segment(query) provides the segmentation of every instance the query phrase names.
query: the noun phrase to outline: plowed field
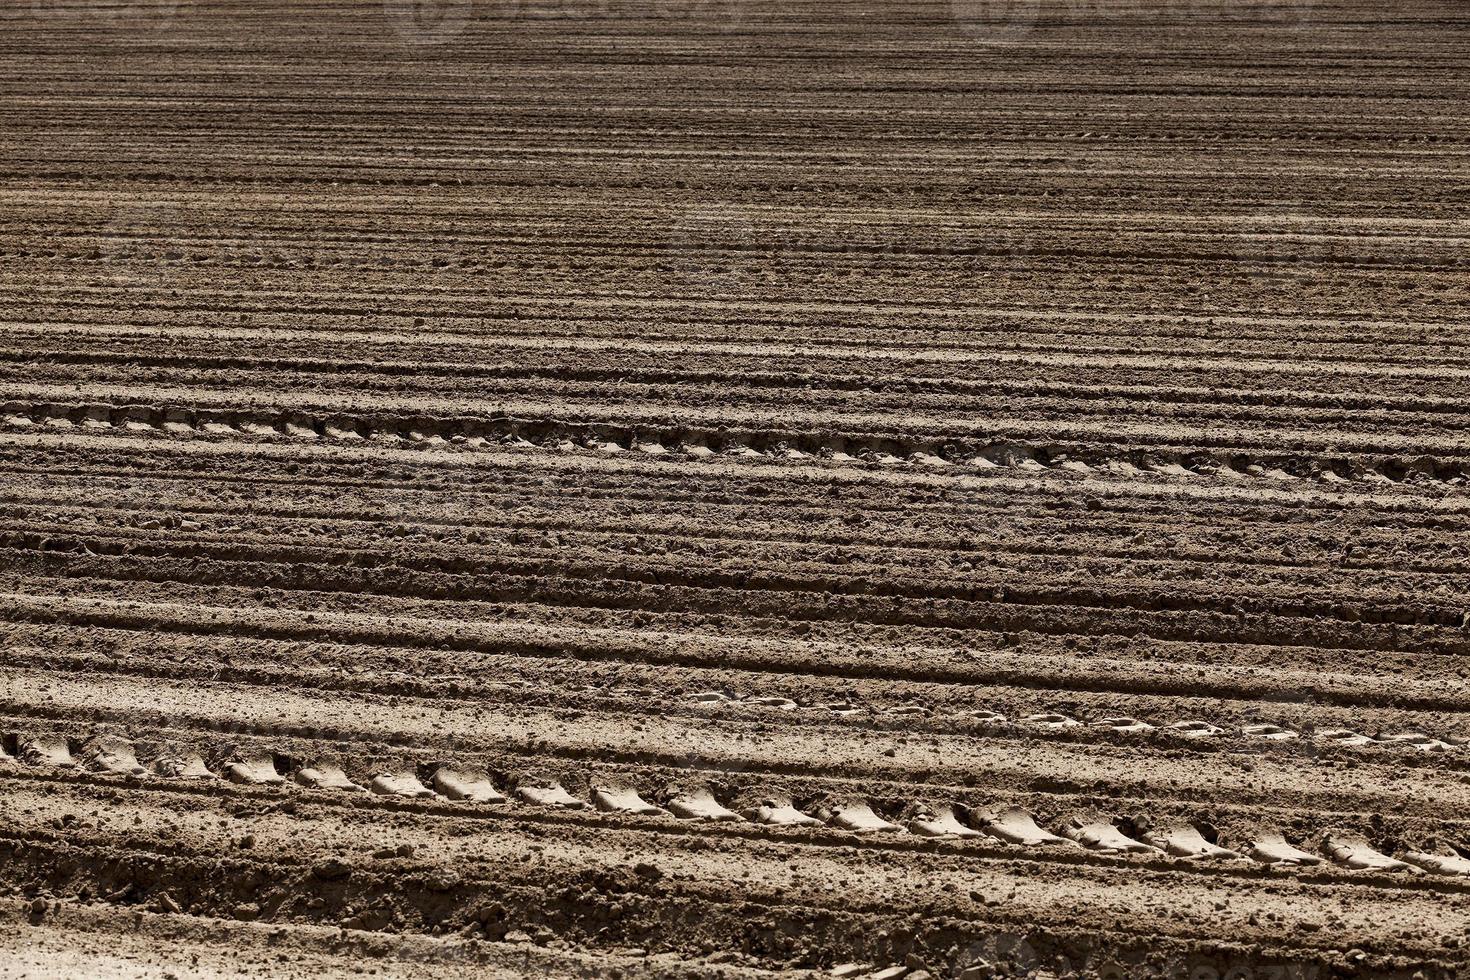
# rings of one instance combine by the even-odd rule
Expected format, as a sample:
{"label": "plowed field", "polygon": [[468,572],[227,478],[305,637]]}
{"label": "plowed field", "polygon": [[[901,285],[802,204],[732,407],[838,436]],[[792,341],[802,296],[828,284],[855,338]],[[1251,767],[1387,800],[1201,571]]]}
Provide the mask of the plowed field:
{"label": "plowed field", "polygon": [[314,0],[25,0],[0,12],[0,975],[37,976],[902,977],[1457,977],[1470,965],[1470,6],[1451,0],[820,0]]}

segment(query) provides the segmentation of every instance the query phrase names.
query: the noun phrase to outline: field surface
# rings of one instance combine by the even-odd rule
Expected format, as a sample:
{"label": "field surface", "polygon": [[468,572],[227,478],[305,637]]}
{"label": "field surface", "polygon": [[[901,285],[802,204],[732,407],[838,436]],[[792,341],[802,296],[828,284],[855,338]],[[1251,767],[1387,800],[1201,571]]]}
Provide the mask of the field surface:
{"label": "field surface", "polygon": [[637,0],[24,0],[0,11],[0,976],[841,977],[1455,977],[1470,969],[1470,67],[1470,7],[1455,0]]}

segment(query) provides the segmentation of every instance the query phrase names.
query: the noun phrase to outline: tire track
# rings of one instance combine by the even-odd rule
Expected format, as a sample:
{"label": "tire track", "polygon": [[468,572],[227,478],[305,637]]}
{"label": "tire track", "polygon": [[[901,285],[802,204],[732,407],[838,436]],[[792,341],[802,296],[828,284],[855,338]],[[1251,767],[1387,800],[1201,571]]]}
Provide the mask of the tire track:
{"label": "tire track", "polygon": [[988,469],[1059,470],[1085,474],[1095,469],[1123,477],[1154,475],[1398,483],[1421,481],[1462,487],[1470,473],[1462,460],[1431,455],[1282,455],[1244,442],[1234,454],[1208,446],[1177,448],[1164,445],[1133,448],[1082,443],[1002,441],[969,442],[964,435],[916,440],[899,435],[857,433],[825,439],[796,431],[637,427],[603,423],[499,417],[483,419],[315,414],[310,411],[283,412],[97,404],[7,403],[0,407],[0,422],[13,429],[121,430],[181,437],[197,433],[217,437],[325,439],[340,441],[370,440],[473,449],[495,444],[520,448],[589,449],[612,453],[629,451],[694,459],[713,456],[797,462],[823,461]]}

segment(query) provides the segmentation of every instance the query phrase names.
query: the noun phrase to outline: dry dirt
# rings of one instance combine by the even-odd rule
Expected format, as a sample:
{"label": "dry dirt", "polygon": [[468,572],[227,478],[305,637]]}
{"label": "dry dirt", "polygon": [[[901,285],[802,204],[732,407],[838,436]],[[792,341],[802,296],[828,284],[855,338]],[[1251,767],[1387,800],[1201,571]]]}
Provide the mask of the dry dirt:
{"label": "dry dirt", "polygon": [[1470,6],[1436,0],[667,0],[24,0],[0,18],[0,976],[795,977],[1455,978],[1470,966],[1470,164]]}

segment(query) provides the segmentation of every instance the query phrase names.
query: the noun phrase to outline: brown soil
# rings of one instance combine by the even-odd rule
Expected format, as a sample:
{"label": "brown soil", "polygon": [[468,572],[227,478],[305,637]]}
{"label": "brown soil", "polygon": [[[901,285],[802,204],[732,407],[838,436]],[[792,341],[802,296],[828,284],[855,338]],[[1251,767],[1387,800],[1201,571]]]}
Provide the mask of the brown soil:
{"label": "brown soil", "polygon": [[0,17],[0,976],[942,977],[1458,977],[1470,959],[1470,33],[1470,9],[1452,0],[777,2],[770,0],[344,0],[329,3],[34,0]]}

